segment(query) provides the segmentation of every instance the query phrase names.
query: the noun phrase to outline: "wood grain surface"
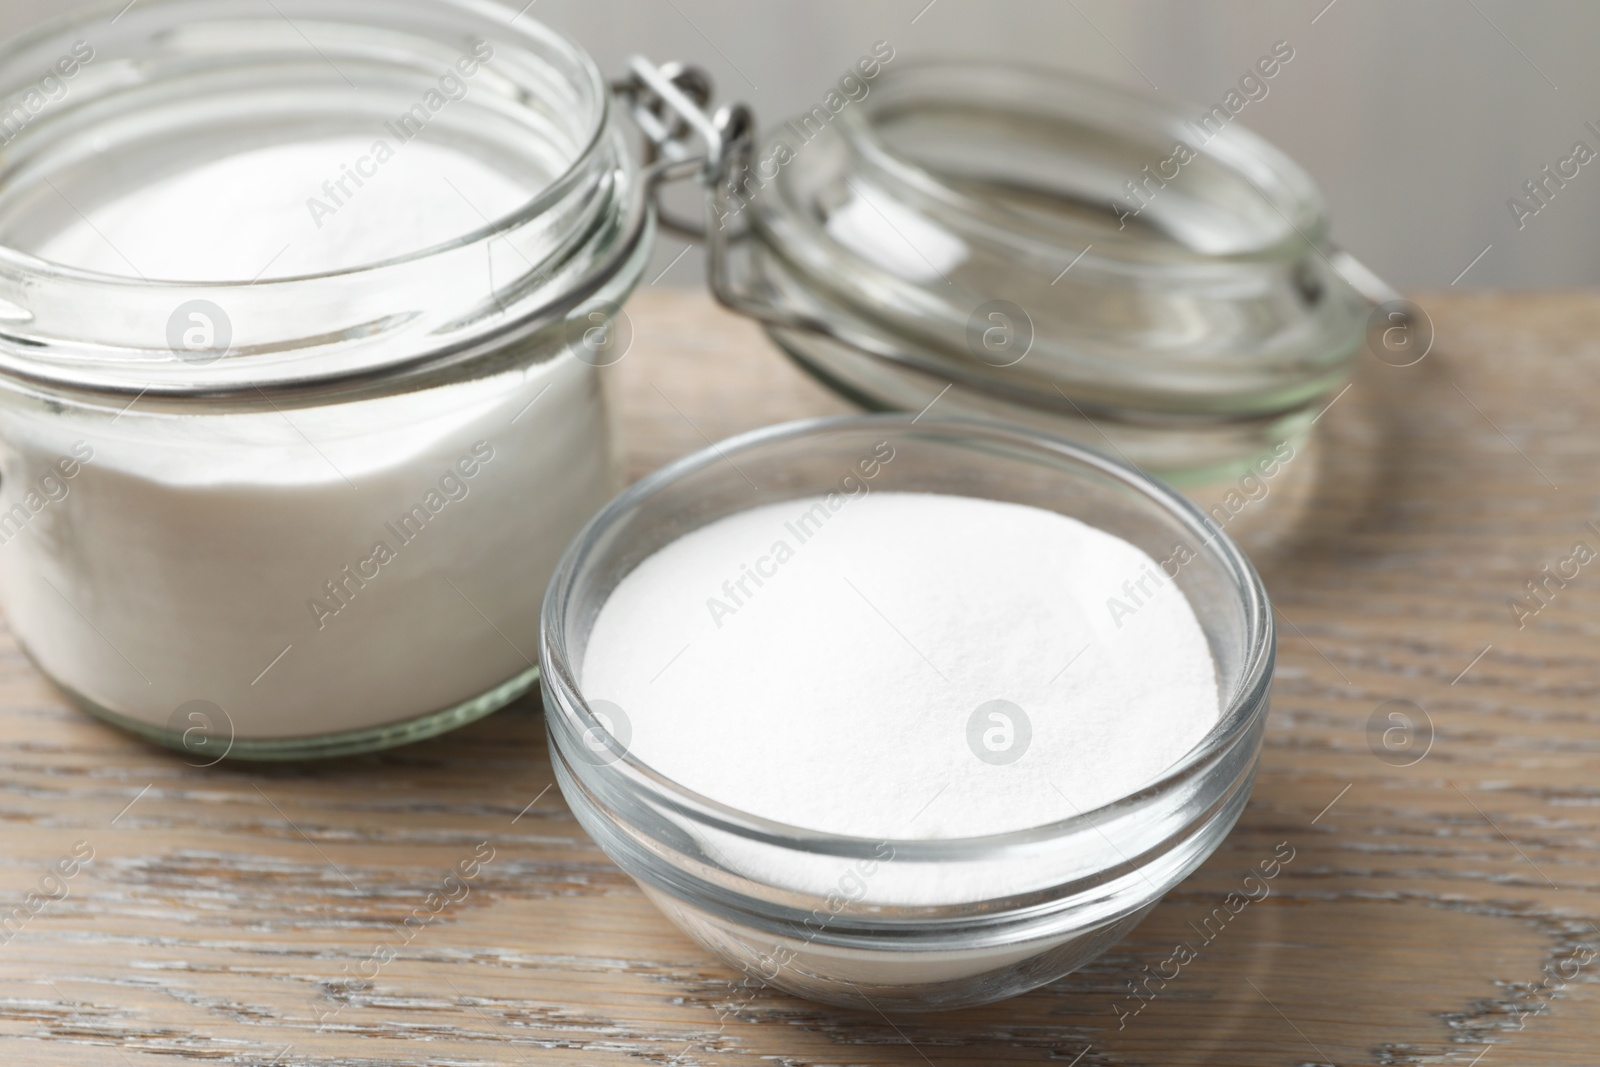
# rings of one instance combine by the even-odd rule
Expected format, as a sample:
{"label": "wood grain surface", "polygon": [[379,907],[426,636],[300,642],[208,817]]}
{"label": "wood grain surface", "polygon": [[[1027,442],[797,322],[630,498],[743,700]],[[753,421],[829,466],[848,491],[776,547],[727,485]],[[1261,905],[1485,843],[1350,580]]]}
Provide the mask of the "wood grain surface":
{"label": "wood grain surface", "polygon": [[[1439,331],[1435,349],[1418,365],[1396,369],[1365,356],[1354,385],[1318,422],[1318,439],[1230,526],[1251,549],[1281,612],[1279,672],[1263,763],[1248,811],[1221,850],[1115,950],[1083,972],[1007,1003],[928,1018],[849,1013],[746,987],[665,922],[577,826],[553,786],[536,699],[436,741],[369,757],[306,765],[194,767],[75,712],[0,635],[0,914],[42,891],[49,901],[0,944],[0,1064],[130,1067],[192,1060],[228,1064],[919,1065],[1596,1064],[1600,1055],[1600,727],[1600,560],[1546,591],[1520,621],[1507,602],[1585,543],[1600,550],[1595,464],[1600,445],[1600,299],[1578,295],[1422,298]],[[755,331],[695,295],[648,290],[631,304],[634,348],[612,371],[633,475],[735,432],[788,418],[847,410],[788,366]],[[1295,850],[1269,892],[1205,938],[1204,920],[1281,841]],[[1162,972],[1180,942],[1195,956],[1141,1000],[1128,982]],[[1396,699],[1414,702],[1410,729],[1387,717]],[[463,862],[475,876],[446,886]]]}

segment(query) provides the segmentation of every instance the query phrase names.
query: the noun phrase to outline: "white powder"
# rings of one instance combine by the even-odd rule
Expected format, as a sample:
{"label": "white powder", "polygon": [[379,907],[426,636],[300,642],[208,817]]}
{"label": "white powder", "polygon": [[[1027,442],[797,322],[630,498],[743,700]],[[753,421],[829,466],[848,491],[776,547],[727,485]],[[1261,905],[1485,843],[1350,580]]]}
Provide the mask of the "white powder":
{"label": "white powder", "polygon": [[[537,613],[547,579],[568,539],[618,487],[603,399],[595,369],[564,352],[545,362],[431,390],[330,406],[208,413],[203,402],[180,414],[135,402],[125,414],[15,404],[0,435],[0,583],[11,628],[50,676],[112,711],[163,728],[188,701],[220,706],[237,738],[268,739],[318,735],[403,722],[471,699],[529,670],[537,658]],[[469,155],[411,142],[331,218],[312,217],[305,201],[370,147],[367,141],[333,140],[250,151],[135,189],[80,218],[64,207],[56,235],[38,244],[45,256],[127,276],[130,262],[149,278],[251,278],[332,269],[416,249],[473,230],[531,194]]]}
{"label": "white powder", "polygon": [[[294,413],[294,428],[276,413],[151,420],[125,417],[109,428],[50,413],[9,427],[0,450],[0,573],[10,627],[49,674],[102,706],[159,727],[189,700],[213,702],[227,714],[239,739],[308,736],[402,722],[472,698],[528,669],[537,659],[537,614],[544,587],[565,543],[617,487],[595,371],[565,355],[550,364],[425,394]],[[19,526],[6,518],[78,440],[94,450],[64,490]],[[380,541],[394,553],[387,561],[373,560]]]}
{"label": "white powder", "polygon": [[[342,137],[281,144],[234,153],[142,184],[89,210],[87,219],[64,209],[59,231],[30,241],[36,254],[49,261],[115,274],[188,281],[273,279],[355,268],[428,248],[470,233],[527,201],[537,189],[536,183],[520,183],[465,154],[419,140],[394,147],[385,164],[377,164],[372,139]],[[372,174],[358,188],[348,176],[356,164]],[[506,247],[507,267],[516,262],[516,252]],[[343,178],[345,196],[329,185]]]}
{"label": "white powder", "polygon": [[[1159,776],[1206,735],[1219,718],[1214,661],[1188,600],[1147,554],[1114,535],[1051,511],[1001,502],[934,494],[876,493],[863,497],[794,500],[725,517],[666,546],[625,577],[599,612],[581,668],[585,697],[612,702],[628,718],[633,755],[679,783],[745,812],[818,831],[877,838],[948,838],[1004,832],[1052,822],[1122,797]],[[919,900],[983,896],[985,871],[967,870],[962,886],[876,884],[872,893]],[[812,879],[752,857],[756,875],[791,884]]]}

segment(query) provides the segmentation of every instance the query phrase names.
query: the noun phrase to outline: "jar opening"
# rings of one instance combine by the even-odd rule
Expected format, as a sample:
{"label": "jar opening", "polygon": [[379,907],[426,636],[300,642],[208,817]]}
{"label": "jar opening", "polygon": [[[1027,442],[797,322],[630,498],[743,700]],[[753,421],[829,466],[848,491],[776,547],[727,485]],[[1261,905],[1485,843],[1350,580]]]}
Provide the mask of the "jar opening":
{"label": "jar opening", "polygon": [[[0,121],[0,370],[90,388],[161,393],[212,392],[366,372],[485,339],[579,285],[605,243],[639,238],[630,167],[612,125],[608,88],[588,55],[564,37],[483,0],[148,0],[121,13],[101,8],[15,41],[0,52],[0,99],[19,102]],[[43,73],[49,81],[36,109],[27,104]]]}
{"label": "jar opening", "polygon": [[[253,282],[352,271],[426,252],[505,225],[577,165],[599,136],[608,102],[597,72],[582,51],[529,19],[511,33],[460,16],[484,13],[471,4],[271,3],[168,1],[131,8],[108,34],[104,19],[78,19],[15,43],[0,58],[0,98],[21,98],[0,120],[0,246],[67,268],[150,282]],[[27,95],[40,73],[66,69],[73,75],[48,74],[57,95],[32,112]]]}

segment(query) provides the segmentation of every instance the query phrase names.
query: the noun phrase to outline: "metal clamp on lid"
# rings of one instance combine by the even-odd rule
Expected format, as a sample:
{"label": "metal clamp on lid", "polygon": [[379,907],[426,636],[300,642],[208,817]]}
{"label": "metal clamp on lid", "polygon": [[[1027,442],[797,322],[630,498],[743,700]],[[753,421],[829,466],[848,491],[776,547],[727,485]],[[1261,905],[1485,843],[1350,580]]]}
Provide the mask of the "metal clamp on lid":
{"label": "metal clamp on lid", "polygon": [[[652,174],[650,185],[658,191],[660,183],[698,176],[709,186],[716,187],[731,170],[730,161],[753,142],[755,122],[751,110],[743,104],[724,105],[713,114],[707,112],[714,90],[710,76],[698,68],[675,62],[657,66],[637,55],[630,62],[630,76],[613,84],[613,91],[629,110],[634,121],[646,137],[644,162]],[[688,240],[703,241],[707,239],[707,225],[677,220],[656,196],[657,220],[662,227]]]}
{"label": "metal clamp on lid", "polygon": [[[735,229],[724,222],[739,213],[730,206],[751,199],[748,176],[755,149],[755,116],[745,104],[722,105],[713,115],[706,110],[715,92],[710,76],[700,68],[672,61],[659,67],[638,55],[630,59],[630,76],[613,84],[613,90],[626,105],[646,139],[644,162],[648,166],[647,183],[653,191],[658,224],[667,231],[707,247],[709,287],[717,301],[733,311],[773,327],[807,331],[854,348],[874,357],[917,365],[918,360],[868,335],[844,329],[838,324],[764,301],[734,282],[733,250],[750,238],[748,225]],[[664,183],[697,176],[706,187],[707,216],[699,225],[681,220],[660,200],[660,188]]]}

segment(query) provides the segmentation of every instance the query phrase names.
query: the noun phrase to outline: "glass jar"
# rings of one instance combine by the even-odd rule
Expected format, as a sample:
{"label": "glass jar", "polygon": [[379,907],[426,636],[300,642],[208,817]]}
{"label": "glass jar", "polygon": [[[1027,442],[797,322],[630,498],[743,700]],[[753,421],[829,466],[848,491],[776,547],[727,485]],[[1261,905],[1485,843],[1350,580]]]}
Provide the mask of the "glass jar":
{"label": "glass jar", "polygon": [[1026,425],[1102,448],[1171,480],[1196,484],[1234,477],[1283,443],[1303,440],[1323,400],[1348,379],[1373,305],[1398,296],[1329,239],[1327,209],[1311,178],[1284,154],[1233,121],[1083,78],[1011,66],[901,61],[852,82],[856,91],[744,143],[724,173],[712,209],[713,284],[724,303],[763,320],[776,344],[825,385],[871,410],[919,411],[937,397],[941,410]]}
{"label": "glass jar", "polygon": [[653,226],[644,185],[614,126],[608,87],[583,51],[536,23],[479,0],[145,0],[120,12],[99,8],[10,43],[0,53],[0,98],[21,102],[0,123],[0,599],[16,637],[41,669],[87,710],[143,736],[205,757],[277,758],[365,751],[429,735],[493,711],[536,680],[537,609],[548,577],[570,536],[621,486],[598,366],[618,357],[608,318],[643,270]]}
{"label": "glass jar", "polygon": [[[1255,570],[1229,539],[1183,496],[1129,467],[1067,442],[1020,428],[954,418],[879,415],[796,423],[755,431],[678,461],[627,489],[583,530],[553,576],[541,621],[542,681],[552,760],[562,792],[585,829],[678,926],[713,953],[755,979],[811,999],[871,1010],[937,1010],[992,1001],[1045,984],[1083,965],[1116,942],[1220,844],[1246,803],[1258,763],[1275,658],[1271,607]],[[938,492],[1019,503],[1061,512],[1124,538],[1154,559],[1181,561],[1169,572],[1188,599],[1215,659],[1222,714],[1206,737],[1157,780],[1107,805],[1049,825],[966,839],[875,840],[815,832],[731,808],[658,773],[629,750],[629,712],[591,699],[580,677],[591,626],[614,588],[640,563],[670,542],[734,512],[828,492],[886,441],[893,452],[874,479],[873,492]],[[930,879],[943,895],[930,900]]]}

